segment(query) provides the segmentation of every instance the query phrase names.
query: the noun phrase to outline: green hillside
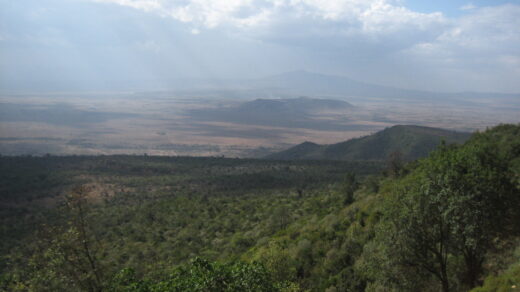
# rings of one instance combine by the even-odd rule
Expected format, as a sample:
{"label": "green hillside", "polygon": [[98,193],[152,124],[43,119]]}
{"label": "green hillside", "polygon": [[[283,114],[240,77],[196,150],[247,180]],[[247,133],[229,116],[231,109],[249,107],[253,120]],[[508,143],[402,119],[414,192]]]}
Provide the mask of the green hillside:
{"label": "green hillside", "polygon": [[309,142],[306,142],[281,152],[269,155],[266,159],[283,160],[292,160],[296,159],[319,160],[385,160],[393,153],[399,152],[403,159],[409,161],[424,157],[438,146],[443,140],[448,144],[456,143],[460,144],[467,140],[471,134],[435,128],[410,125],[397,125],[368,136],[358,138],[335,144],[327,145],[320,145]]}
{"label": "green hillside", "polygon": [[310,159],[314,153],[319,153],[325,146],[310,142],[307,141],[300,144],[278,153],[271,154],[265,157],[269,159],[288,160],[297,160],[306,159],[306,158]]}
{"label": "green hillside", "polygon": [[403,291],[486,292],[499,291],[518,292],[520,284],[520,125],[502,125],[475,135],[461,145],[444,145],[417,162],[402,165],[398,172],[383,172],[379,162],[319,161],[281,161],[210,158],[129,156],[21,157],[0,157],[0,291],[267,291]]}

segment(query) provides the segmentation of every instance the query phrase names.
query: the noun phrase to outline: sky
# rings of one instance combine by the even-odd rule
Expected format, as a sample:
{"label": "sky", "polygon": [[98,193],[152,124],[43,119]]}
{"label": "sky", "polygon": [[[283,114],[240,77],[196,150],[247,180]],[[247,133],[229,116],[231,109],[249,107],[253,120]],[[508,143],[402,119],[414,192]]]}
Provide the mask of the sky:
{"label": "sky", "polygon": [[19,90],[122,90],[167,88],[172,79],[195,78],[214,80],[259,78],[288,71],[301,70],[344,76],[360,81],[405,88],[438,91],[479,91],[520,93],[520,1],[482,0],[471,1],[443,0],[179,0],[0,0],[0,91]]}

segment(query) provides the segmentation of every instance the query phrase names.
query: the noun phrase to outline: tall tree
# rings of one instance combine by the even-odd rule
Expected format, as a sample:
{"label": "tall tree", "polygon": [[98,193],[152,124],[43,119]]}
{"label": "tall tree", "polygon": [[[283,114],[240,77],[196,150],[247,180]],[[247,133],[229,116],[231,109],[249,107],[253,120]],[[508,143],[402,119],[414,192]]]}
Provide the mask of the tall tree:
{"label": "tall tree", "polygon": [[38,280],[33,284],[39,292],[39,286],[44,286],[51,290],[63,290],[102,291],[104,286],[104,272],[99,259],[101,250],[88,219],[88,205],[86,198],[88,191],[85,187],[76,187],[68,196],[61,212],[67,222],[63,225],[45,226],[40,234],[39,250],[30,262],[34,269],[33,279]]}
{"label": "tall tree", "polygon": [[345,176],[342,186],[342,190],[344,194],[344,205],[348,205],[352,203],[354,200],[354,195],[355,191],[359,188],[359,184],[356,177],[355,173],[351,172],[348,172]]}
{"label": "tall tree", "polygon": [[[496,152],[494,142],[481,140],[458,147],[443,147],[421,162],[418,168],[411,174],[396,183],[386,206],[385,217],[380,237],[386,244],[388,252],[392,254],[396,266],[418,268],[429,273],[438,279],[444,292],[452,291],[457,283],[460,289],[468,289],[481,284],[482,266],[486,253],[494,244],[494,239],[507,234],[508,224],[518,200],[518,191],[511,179],[508,162]],[[462,261],[464,267],[461,279],[455,283],[449,273],[450,267],[453,267]]]}

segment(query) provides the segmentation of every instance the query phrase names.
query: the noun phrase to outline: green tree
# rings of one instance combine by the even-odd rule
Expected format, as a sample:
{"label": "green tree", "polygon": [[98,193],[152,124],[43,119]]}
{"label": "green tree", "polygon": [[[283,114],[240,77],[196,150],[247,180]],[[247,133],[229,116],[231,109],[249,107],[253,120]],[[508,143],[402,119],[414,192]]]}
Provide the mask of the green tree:
{"label": "green tree", "polygon": [[29,265],[32,274],[29,281],[28,286],[37,291],[60,290],[102,291],[104,286],[104,271],[100,259],[102,249],[96,239],[88,219],[88,205],[86,198],[88,190],[84,187],[76,187],[67,197],[65,205],[60,211],[67,220],[65,226],[43,226],[39,236],[38,249],[30,260]]}
{"label": "green tree", "polygon": [[224,264],[216,262],[209,262],[200,258],[196,258],[188,264],[180,267],[174,270],[169,279],[158,283],[154,285],[152,291],[177,291],[181,292],[210,291],[223,291],[230,292],[253,291],[264,291],[268,292],[281,290],[276,286],[270,275],[263,265],[256,263],[233,262]]}
{"label": "green tree", "polygon": [[400,176],[402,173],[404,165],[403,154],[399,151],[395,151],[391,153],[390,153],[387,159],[386,164],[386,172],[389,176],[396,177]]}
{"label": "green tree", "polygon": [[388,198],[381,230],[379,237],[383,242],[387,253],[392,254],[395,267],[404,268],[421,269],[437,278],[444,292],[452,291],[455,285],[450,272],[461,261],[464,268],[459,282],[461,289],[468,289],[479,285],[483,262],[487,251],[494,245],[494,239],[508,234],[508,223],[514,212],[518,202],[517,190],[511,180],[511,175],[507,162],[496,153],[494,143],[468,143],[462,147],[443,147],[421,162],[413,173],[395,183],[393,194]]}
{"label": "green tree", "polygon": [[344,195],[344,205],[348,205],[352,203],[354,200],[354,195],[355,191],[359,188],[359,184],[356,177],[355,173],[351,172],[350,172],[346,174],[342,184],[342,191]]}
{"label": "green tree", "polygon": [[296,275],[296,271],[294,259],[290,255],[289,250],[282,245],[282,243],[274,241],[270,241],[266,247],[259,252],[259,253],[255,258],[259,261],[265,265],[274,280],[279,282],[288,281],[293,281]]}
{"label": "green tree", "polygon": [[272,228],[275,230],[284,229],[288,226],[291,220],[291,218],[290,209],[285,205],[281,205],[277,207],[276,207],[273,212],[270,219]]}

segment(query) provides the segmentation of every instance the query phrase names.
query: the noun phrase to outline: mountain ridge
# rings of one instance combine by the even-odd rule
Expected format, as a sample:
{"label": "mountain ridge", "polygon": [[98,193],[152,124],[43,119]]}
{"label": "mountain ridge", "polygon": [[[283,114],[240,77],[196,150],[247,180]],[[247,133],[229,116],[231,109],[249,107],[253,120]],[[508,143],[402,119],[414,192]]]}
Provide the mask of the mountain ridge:
{"label": "mountain ridge", "polygon": [[403,159],[409,161],[424,157],[438,146],[444,140],[447,144],[458,143],[462,143],[470,137],[471,133],[459,132],[437,128],[413,125],[395,125],[370,135],[333,144],[327,145],[322,145],[307,141],[280,152],[269,155],[265,157],[266,159],[279,160],[386,160],[391,153],[399,152]]}
{"label": "mountain ridge", "polygon": [[311,72],[304,70],[296,70],[273,75],[259,79],[255,82],[257,86],[266,86],[298,92],[302,90],[308,94],[332,94],[347,95],[359,97],[404,98],[435,98],[439,99],[462,98],[471,98],[475,97],[480,98],[494,97],[505,98],[520,98],[520,93],[477,92],[466,91],[448,92],[437,92],[425,90],[409,89],[383,85],[355,80],[345,76],[333,75]]}

